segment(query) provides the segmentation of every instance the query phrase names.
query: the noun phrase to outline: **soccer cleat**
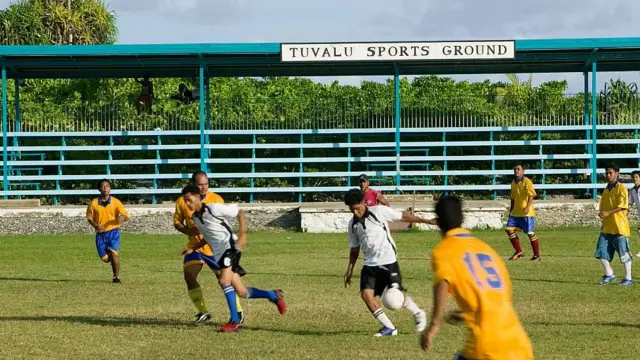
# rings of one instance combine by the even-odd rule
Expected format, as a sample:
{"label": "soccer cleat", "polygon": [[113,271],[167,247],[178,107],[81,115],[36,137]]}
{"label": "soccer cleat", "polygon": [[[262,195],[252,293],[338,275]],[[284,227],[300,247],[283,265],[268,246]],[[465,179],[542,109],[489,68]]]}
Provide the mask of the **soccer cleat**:
{"label": "soccer cleat", "polygon": [[533,261],[540,261],[541,259],[541,257],[539,256],[534,255],[530,260]]}
{"label": "soccer cleat", "polygon": [[512,261],[513,261],[517,260],[523,256],[524,256],[524,252],[522,250],[521,252],[517,252],[508,259]]}
{"label": "soccer cleat", "polygon": [[610,275],[604,275],[600,283],[601,285],[605,285],[610,283],[616,279],[618,277],[614,274]]}
{"label": "soccer cleat", "polygon": [[241,324],[239,324],[231,322],[225,325],[220,328],[220,332],[237,332],[241,330]]}
{"label": "soccer cleat", "polygon": [[285,301],[284,300],[283,290],[275,290],[277,298],[276,300],[271,302],[276,304],[277,307],[280,314],[285,314],[287,311],[287,306]]}
{"label": "soccer cleat", "polygon": [[392,329],[387,327],[383,327],[373,336],[375,337],[379,337],[396,336],[398,333],[397,329]]}
{"label": "soccer cleat", "polygon": [[121,283],[121,281],[119,277],[114,277],[112,281],[112,283]]}
{"label": "soccer cleat", "polygon": [[416,331],[419,333],[425,330],[427,324],[426,313],[422,310],[420,310],[420,312],[414,315],[414,319],[416,328]]}
{"label": "soccer cleat", "polygon": [[636,256],[640,258],[640,253],[639,251],[636,255]]}
{"label": "soccer cleat", "polygon": [[634,284],[634,281],[631,279],[623,279],[620,283],[621,286],[630,286]]}
{"label": "soccer cleat", "polygon": [[207,322],[211,319],[211,317],[210,313],[199,313],[195,316],[196,318],[195,325],[202,325]]}

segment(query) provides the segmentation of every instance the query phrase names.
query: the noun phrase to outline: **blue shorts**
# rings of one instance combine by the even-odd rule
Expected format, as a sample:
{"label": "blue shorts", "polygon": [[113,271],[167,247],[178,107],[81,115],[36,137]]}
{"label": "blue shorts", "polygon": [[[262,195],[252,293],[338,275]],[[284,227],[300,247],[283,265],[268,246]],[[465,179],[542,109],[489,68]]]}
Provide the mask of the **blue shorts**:
{"label": "blue shorts", "polygon": [[621,262],[624,263],[631,262],[633,258],[632,254],[631,254],[627,237],[620,235],[607,234],[601,233],[598,239],[595,255],[594,256],[599,259],[605,259],[609,261],[612,261],[616,251],[617,251]]}
{"label": "blue shorts", "polygon": [[215,260],[214,256],[209,256],[199,252],[195,251],[190,254],[184,256],[183,262],[184,266],[190,265],[194,263],[205,264],[209,266],[212,271],[219,271],[220,267]]}
{"label": "blue shorts", "polygon": [[108,259],[109,252],[113,252],[117,255],[120,248],[120,229],[116,228],[105,232],[96,233],[96,248],[99,256],[103,261],[107,261]]}
{"label": "blue shorts", "polygon": [[514,230],[519,229],[524,232],[528,234],[533,234],[535,230],[535,217],[519,217],[509,216],[506,226],[507,230]]}

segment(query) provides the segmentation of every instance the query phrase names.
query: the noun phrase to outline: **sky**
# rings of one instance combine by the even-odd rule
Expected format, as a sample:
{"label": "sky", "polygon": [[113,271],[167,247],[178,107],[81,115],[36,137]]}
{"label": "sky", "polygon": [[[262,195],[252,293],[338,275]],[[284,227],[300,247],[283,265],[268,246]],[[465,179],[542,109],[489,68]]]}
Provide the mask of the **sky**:
{"label": "sky", "polygon": [[[476,0],[327,0],[320,1],[303,0],[106,0],[107,7],[116,12],[120,44],[150,43],[283,42],[330,42],[476,40],[555,38],[616,37],[637,36],[640,32],[640,22],[634,21],[633,14],[640,14],[640,0],[527,0],[523,1],[503,0],[480,1]],[[581,92],[583,87],[582,74],[535,74],[534,85],[543,81],[567,79],[569,83],[569,92]],[[610,79],[640,81],[639,73],[602,73],[596,78],[600,86]],[[342,83],[357,84],[363,80],[385,80],[378,77],[342,77],[338,78],[313,78],[318,81],[332,81],[337,79]],[[464,75],[453,78],[480,81],[486,79],[505,80],[504,75]],[[0,0],[1,9],[16,0]]]}

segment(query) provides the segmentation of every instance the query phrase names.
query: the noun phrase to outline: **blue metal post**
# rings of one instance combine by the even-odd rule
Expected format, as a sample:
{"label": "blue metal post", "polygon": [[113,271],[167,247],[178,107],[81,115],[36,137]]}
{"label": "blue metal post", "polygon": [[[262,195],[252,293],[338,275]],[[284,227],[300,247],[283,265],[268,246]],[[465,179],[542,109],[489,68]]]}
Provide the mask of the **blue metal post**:
{"label": "blue metal post", "polygon": [[596,60],[594,59],[592,63],[592,75],[591,73],[592,81],[592,89],[591,93],[592,101],[591,115],[592,135],[592,160],[591,164],[592,172],[592,178],[593,192],[592,197],[594,200],[597,199],[597,133],[597,106],[596,102],[597,86],[597,69]]}
{"label": "blue metal post", "polygon": [[[113,155],[112,150],[108,150],[108,159],[109,161],[113,160]],[[110,165],[109,162],[106,166],[106,173],[107,175],[111,175]],[[114,146],[113,136],[110,136],[109,139],[109,146],[112,147]]]}
{"label": "blue metal post", "polygon": [[400,194],[399,188],[401,184],[400,163],[400,131],[401,127],[400,120],[400,110],[401,112],[400,103],[400,89],[399,68],[397,63],[394,63],[394,72],[395,109],[394,113],[395,117],[395,142],[396,164],[396,194]]}
{"label": "blue metal post", "polygon": [[[587,126],[590,124],[589,103],[589,75],[588,71],[583,73],[584,79],[584,125]],[[585,129],[586,140],[590,140],[591,138],[590,129]],[[585,143],[585,150],[587,154],[591,154],[591,146]],[[590,190],[587,189],[586,194],[588,195],[590,194]],[[591,167],[591,159],[589,162]]]}
{"label": "blue metal post", "polygon": [[[492,180],[492,185],[495,186],[497,182],[497,178],[495,173],[496,169],[494,155],[495,157],[495,148],[493,144],[494,140],[494,133],[492,130],[490,133],[490,140],[492,144],[491,147],[490,151],[492,159],[491,161],[492,173],[493,173]],[[497,192],[495,189],[493,192],[493,200],[497,200]]]}
{"label": "blue metal post", "polygon": [[[64,156],[65,158],[64,151],[60,150],[59,154],[60,162],[64,161]],[[61,145],[63,148],[66,147],[66,139],[63,135],[61,138]],[[59,204],[58,195],[54,196],[53,203],[55,207]],[[58,176],[62,176],[63,172],[62,165],[58,165]],[[56,179],[56,191],[60,191],[60,181]]]}
{"label": "blue metal post", "polygon": [[7,131],[8,133],[7,106],[7,73],[6,66],[3,62],[1,71],[2,83],[2,125],[3,147],[3,191],[5,192],[4,199],[7,200],[9,196],[5,193],[9,191],[8,170],[8,153],[7,149],[8,145]]}
{"label": "blue metal post", "polygon": [[199,67],[199,93],[201,94],[199,98],[200,120],[200,171],[207,171],[206,161],[205,140],[205,96],[201,96],[205,91],[204,78],[205,66],[203,61],[201,59]]}
{"label": "blue metal post", "polygon": [[[210,79],[208,74],[206,78],[205,89],[205,94],[206,124],[206,130],[211,130],[211,114],[210,91]],[[207,145],[211,143],[211,136],[207,134],[206,139],[206,143]],[[212,150],[208,148],[207,154],[209,159],[211,158]],[[207,164],[207,172],[209,173],[211,172],[210,165],[211,164]],[[202,98],[202,92],[201,95]]]}
{"label": "blue metal post", "polygon": [[[155,191],[158,188],[157,179],[158,174],[159,176],[159,165],[156,163],[154,166],[154,172],[155,176],[153,182],[153,187]],[[161,158],[161,157],[159,148],[156,151],[156,158],[159,162]],[[157,137],[157,145],[159,146],[162,144],[161,137],[159,134]],[[157,199],[155,194],[153,194],[152,199],[152,204],[156,204],[157,203]]]}
{"label": "blue metal post", "polygon": [[[446,158],[447,154],[446,139],[446,132],[442,132],[442,142],[445,143],[443,147],[443,154],[444,160],[443,169],[446,173],[448,167]],[[444,175],[444,183],[445,189],[448,185],[448,175]],[[448,195],[448,191],[444,191],[444,195],[446,196]]]}
{"label": "blue metal post", "polygon": [[[636,144],[637,162],[637,168],[640,169],[640,144],[638,143]],[[634,138],[637,142],[638,138],[638,135],[639,133],[637,129],[634,132]]]}
{"label": "blue metal post", "polygon": [[[303,159],[303,149],[302,145],[304,144],[303,134],[300,134],[300,153],[299,174],[299,186],[301,189],[303,185],[303,181],[302,174],[304,170],[302,159]],[[302,192],[299,192],[298,200],[300,204],[302,202],[303,194]]]}
{"label": "blue metal post", "polygon": [[255,134],[253,134],[252,139],[253,146],[252,149],[252,157],[251,170],[252,176],[250,180],[250,186],[252,190],[250,194],[250,202],[253,203],[254,201],[254,194],[253,190],[255,186],[255,169],[256,149],[255,147],[257,142],[257,138]]}
{"label": "blue metal post", "polygon": [[[20,102],[19,79],[15,79],[15,107],[14,134],[16,134],[21,130],[21,113]],[[13,139],[13,145],[16,149],[19,145],[19,137],[16,135],[14,135]]]}
{"label": "blue metal post", "polygon": [[[349,175],[347,177],[347,186],[350,187],[351,187],[351,175],[350,177],[351,169],[351,160],[349,160],[347,164],[347,171]],[[347,136],[348,149],[347,152],[347,157],[350,159],[352,155],[351,152],[351,133],[348,133]]]}
{"label": "blue metal post", "polygon": [[[546,168],[545,167],[544,159],[540,159],[540,169],[543,170]],[[546,176],[544,172],[544,171],[542,173],[542,184],[544,185],[546,182]],[[543,146],[541,143],[539,146],[539,155],[543,155]],[[543,190],[543,194],[542,199],[546,201],[546,196],[547,192],[546,190]],[[538,131],[538,140],[540,141],[542,140],[541,131]]]}

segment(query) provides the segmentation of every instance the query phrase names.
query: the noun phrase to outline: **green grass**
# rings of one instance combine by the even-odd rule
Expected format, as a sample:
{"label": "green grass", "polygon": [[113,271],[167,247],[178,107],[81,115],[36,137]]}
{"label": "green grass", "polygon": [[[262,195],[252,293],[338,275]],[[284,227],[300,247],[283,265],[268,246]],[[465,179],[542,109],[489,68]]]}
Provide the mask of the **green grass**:
{"label": "green grass", "polygon": [[[96,255],[92,236],[47,236],[3,237],[0,243],[0,358],[96,359],[117,358],[142,359],[181,358],[264,359],[412,359],[417,358],[450,359],[463,344],[465,333],[463,327],[444,325],[429,356],[419,350],[411,315],[405,312],[386,311],[401,333],[395,338],[373,339],[372,334],[380,328],[358,296],[358,277],[350,289],[344,289],[343,276],[347,262],[348,250],[345,235],[281,234],[252,233],[242,262],[249,273],[245,278],[246,284],[266,288],[283,287],[289,304],[289,314],[281,317],[271,303],[259,299],[246,304],[246,330],[237,334],[219,334],[217,325],[228,320],[228,311],[221,292],[209,270],[202,272],[200,278],[214,323],[200,328],[192,325],[195,309],[188,297],[182,276],[181,258],[178,254],[186,240],[179,236],[146,236],[123,234],[121,251],[123,284],[111,284],[110,265],[102,264]],[[597,229],[572,229],[539,231],[543,261],[534,264],[526,260],[507,264],[513,281],[515,307],[532,340],[536,359],[577,359],[632,358],[640,349],[640,283],[629,289],[615,285],[603,287],[597,284],[602,274],[599,263],[592,257]],[[395,233],[400,252],[399,259],[406,286],[418,304],[431,313],[431,279],[429,253],[438,240],[438,233]],[[506,258],[512,251],[503,231],[476,233]],[[622,276],[622,266],[617,259],[613,268]],[[527,255],[531,254],[528,243],[523,241]]]}

